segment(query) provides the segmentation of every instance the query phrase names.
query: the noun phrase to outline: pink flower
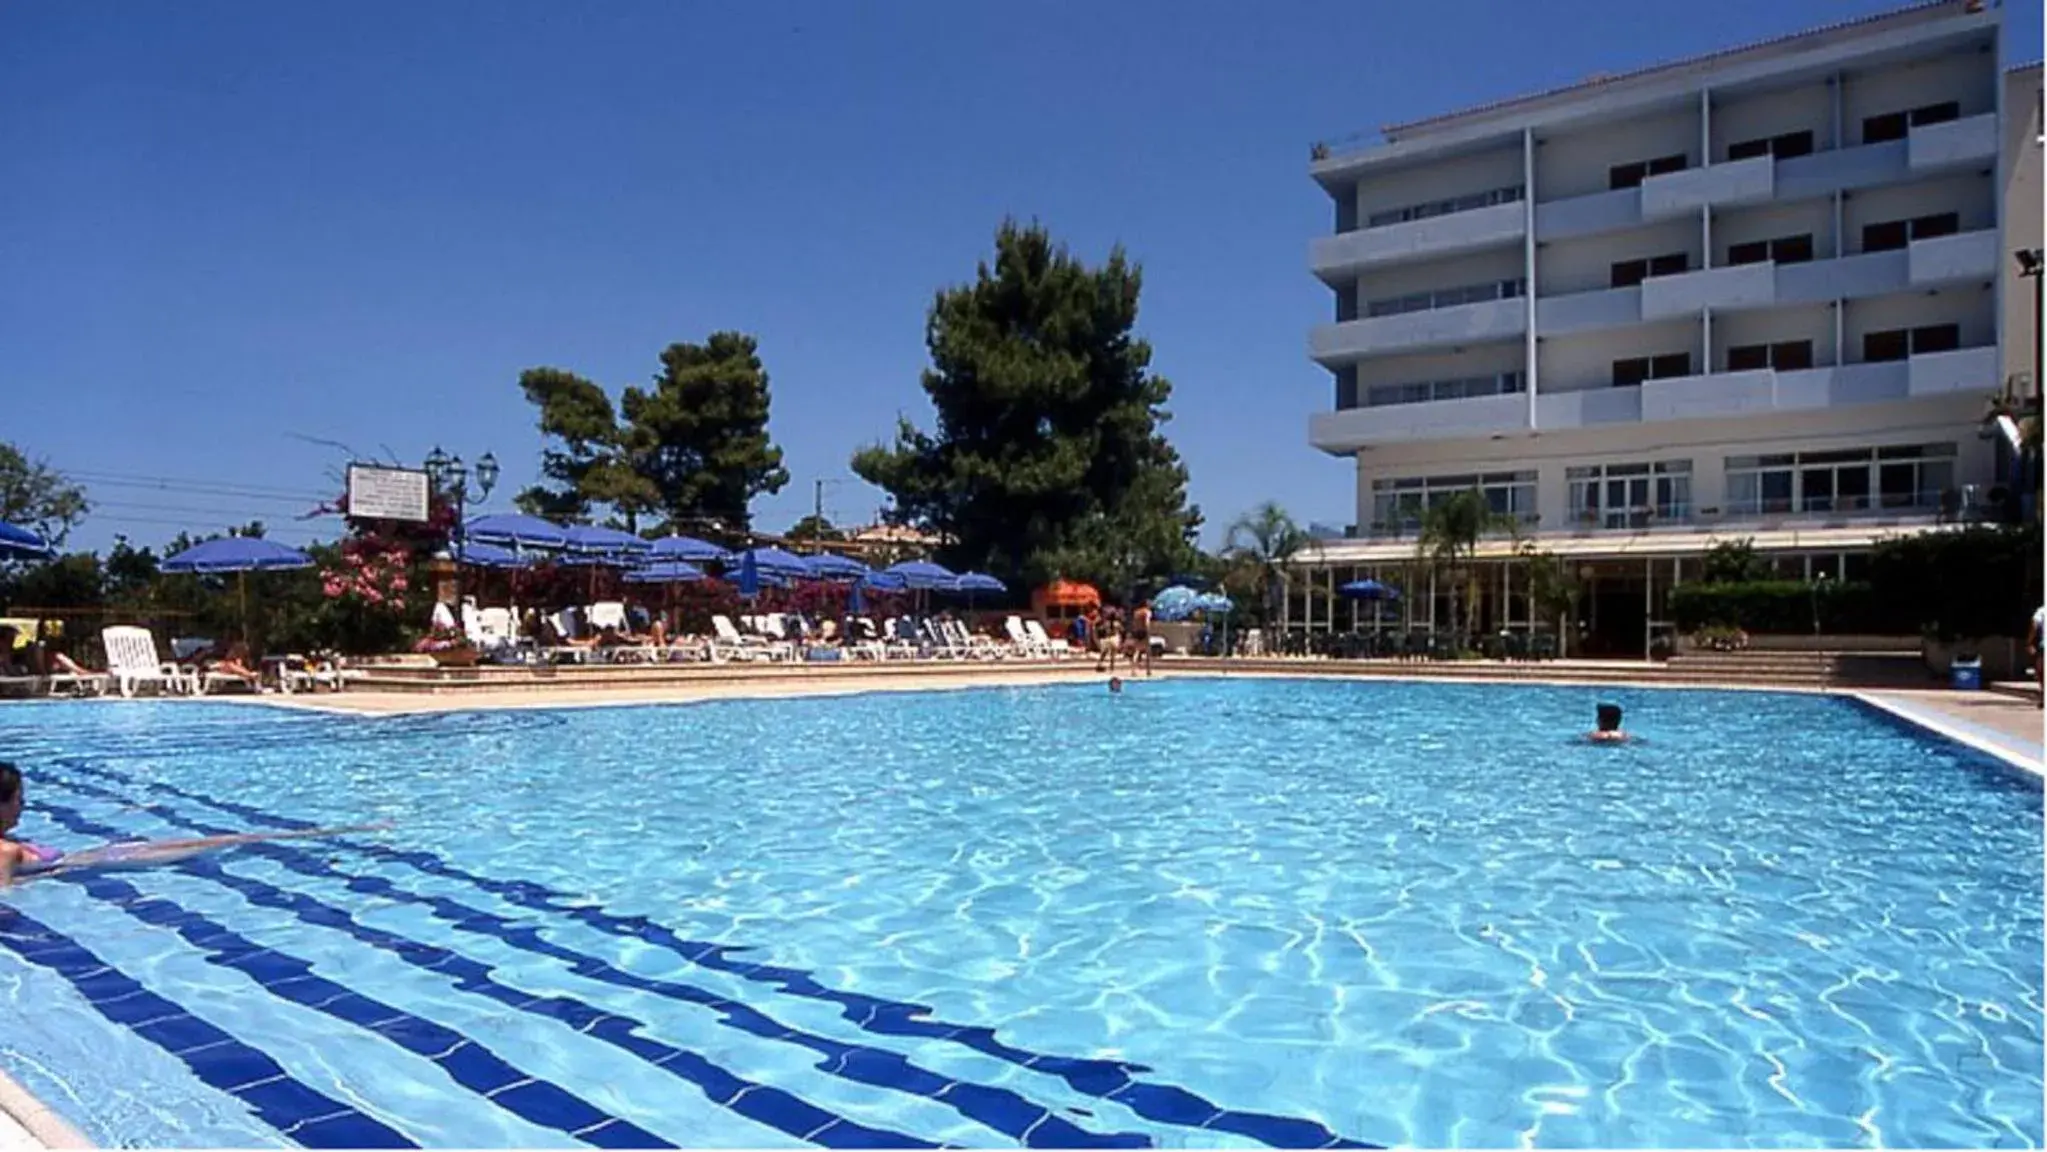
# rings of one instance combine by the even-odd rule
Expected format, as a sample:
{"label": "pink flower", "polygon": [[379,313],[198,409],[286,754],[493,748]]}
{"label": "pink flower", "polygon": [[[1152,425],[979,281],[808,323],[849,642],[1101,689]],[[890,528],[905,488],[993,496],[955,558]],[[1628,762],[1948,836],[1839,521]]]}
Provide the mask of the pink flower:
{"label": "pink flower", "polygon": [[394,610],[401,612],[405,611],[406,605],[405,600],[401,597],[392,599],[391,605]]}

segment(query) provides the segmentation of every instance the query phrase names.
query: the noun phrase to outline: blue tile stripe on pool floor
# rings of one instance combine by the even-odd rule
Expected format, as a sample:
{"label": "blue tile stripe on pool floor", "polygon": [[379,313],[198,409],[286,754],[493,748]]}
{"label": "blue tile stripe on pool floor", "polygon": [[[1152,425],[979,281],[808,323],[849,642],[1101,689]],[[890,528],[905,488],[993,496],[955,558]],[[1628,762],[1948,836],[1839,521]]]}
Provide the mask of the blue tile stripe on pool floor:
{"label": "blue tile stripe on pool floor", "polygon": [[[619,969],[600,958],[546,941],[536,928],[443,897],[411,893],[382,877],[345,874],[318,853],[279,844],[256,844],[245,848],[303,876],[344,882],[351,891],[421,908],[457,929],[490,936],[513,948],[564,962],[578,976],[710,1009],[719,1014],[721,1023],[754,1036],[805,1047],[822,1057],[815,1067],[827,1074],[867,1086],[913,1094],[951,1108],[969,1119],[1033,1146],[1062,1148],[1147,1147],[1152,1142],[1141,1133],[1100,1134],[1084,1129],[1012,1090],[947,1079],[890,1050],[847,1043],[795,1029],[747,1005],[693,985],[636,975]],[[238,830],[187,818],[161,805],[141,805],[141,809],[170,824],[203,835],[224,835]],[[125,801],[118,793],[73,781],[55,781],[56,786],[114,801]],[[53,814],[69,815],[68,809],[52,805]]]}
{"label": "blue tile stripe on pool floor", "polygon": [[0,905],[0,945],[33,965],[54,971],[68,981],[100,1015],[175,1057],[203,1082],[247,1105],[258,1118],[295,1142],[307,1148],[415,1148],[419,1146],[389,1126],[288,1076],[275,1061],[107,965],[81,944],[23,914]]}
{"label": "blue tile stripe on pool floor", "polygon": [[[399,849],[378,843],[350,841],[351,847],[365,855],[402,864],[430,875],[463,881],[519,905],[574,920],[611,935],[659,945],[699,965],[769,985],[780,992],[839,1005],[847,1019],[876,1034],[937,1039],[961,1044],[985,1055],[1060,1078],[1079,1093],[1117,1102],[1150,1121],[1230,1132],[1278,1148],[1378,1148],[1341,1136],[1316,1121],[1223,1108],[1182,1087],[1141,1082],[1133,1075],[1150,1069],[1119,1061],[1033,1053],[1001,1042],[992,1029],[929,1019],[930,1008],[829,988],[806,972],[736,959],[736,947],[687,940],[643,916],[621,917],[575,902],[572,895],[530,882],[500,880],[470,872],[423,851]],[[259,825],[292,830],[312,829],[316,824],[100,766],[75,757],[55,759],[55,765],[117,783],[200,804]]]}
{"label": "blue tile stripe on pool floor", "polygon": [[[235,890],[255,905],[286,911],[305,923],[338,930],[412,965],[453,978],[455,986],[526,1013],[563,1022],[578,1031],[622,1049],[673,1076],[699,1086],[712,1101],[787,1134],[828,1147],[931,1148],[935,1143],[897,1132],[868,1128],[776,1088],[741,1079],[698,1054],[635,1034],[645,1024],[564,996],[536,996],[498,982],[485,966],[460,954],[359,924],[346,910],[254,879],[226,872],[214,861],[191,858],[176,867]],[[645,1132],[615,1133],[600,1111],[554,1085],[513,1071],[512,1077],[481,1091],[498,1092],[489,1099],[535,1122],[575,1134],[578,1139],[616,1147],[674,1147]],[[164,898],[153,898],[141,904],[148,919],[179,931],[210,931],[260,954],[269,974],[249,972],[272,991],[291,999],[299,991],[279,992],[279,987],[315,979],[341,993],[349,990],[307,974],[311,965],[261,947]],[[422,1044],[453,1059],[470,1051],[460,1033],[362,998],[375,1007],[344,1015],[331,1006],[321,1009],[419,1051]],[[38,803],[38,808],[76,833],[117,839],[122,832],[58,805]],[[133,887],[88,873],[58,874],[103,899],[138,898]],[[374,1010],[399,1019],[365,1020]],[[524,1078],[533,1082],[507,1091],[505,1087]],[[504,1104],[522,1095],[541,1097]]]}
{"label": "blue tile stripe on pool floor", "polygon": [[[462,1034],[312,974],[311,963],[258,944],[164,897],[146,896],[125,881],[85,872],[58,876],[141,921],[176,932],[214,964],[241,972],[274,995],[375,1034],[438,1065],[451,1079],[521,1119],[606,1148],[664,1148],[676,1146],[599,1109],[550,1082],[531,1076]],[[67,825],[88,833],[118,837],[120,831],[88,820],[66,821]],[[430,969],[440,962],[414,957],[419,965]],[[175,1029],[184,1026],[184,1017],[166,1023]],[[134,1019],[120,1021],[135,1031]]]}

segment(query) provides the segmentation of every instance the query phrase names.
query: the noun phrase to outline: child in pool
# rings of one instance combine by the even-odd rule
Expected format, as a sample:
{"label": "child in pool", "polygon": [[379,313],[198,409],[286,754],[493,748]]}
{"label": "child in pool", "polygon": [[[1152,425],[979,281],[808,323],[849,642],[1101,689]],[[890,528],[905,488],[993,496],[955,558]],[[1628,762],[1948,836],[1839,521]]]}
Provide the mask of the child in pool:
{"label": "child in pool", "polygon": [[302,839],[389,828],[388,823],[286,832],[223,835],[196,839],[121,843],[67,853],[8,838],[23,812],[24,786],[22,774],[14,764],[0,760],[0,888],[41,873],[94,867],[139,866],[172,863],[206,852],[239,845],[275,840]]}
{"label": "child in pool", "polygon": [[1609,703],[1603,703],[1597,706],[1596,730],[1588,734],[1587,739],[1601,743],[1617,743],[1626,742],[1629,738],[1621,727],[1623,712],[1620,706]]}

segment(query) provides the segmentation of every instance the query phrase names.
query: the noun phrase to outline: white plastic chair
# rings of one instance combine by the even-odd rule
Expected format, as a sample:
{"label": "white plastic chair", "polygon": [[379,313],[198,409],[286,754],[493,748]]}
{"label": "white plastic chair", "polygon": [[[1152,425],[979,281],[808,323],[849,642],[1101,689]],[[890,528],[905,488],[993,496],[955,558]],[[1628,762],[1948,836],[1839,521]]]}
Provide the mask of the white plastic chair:
{"label": "white plastic chair", "polygon": [[1074,654],[1075,650],[1069,642],[1063,638],[1055,640],[1046,632],[1042,622],[1034,619],[1024,622],[1026,634],[1049,656],[1056,659],[1064,659]]}
{"label": "white plastic chair", "polygon": [[190,694],[198,690],[197,676],[190,670],[161,660],[153,637],[147,629],[134,626],[110,626],[102,630],[102,641],[107,657],[109,672],[124,697],[134,697],[139,686],[152,683],[167,691]]}

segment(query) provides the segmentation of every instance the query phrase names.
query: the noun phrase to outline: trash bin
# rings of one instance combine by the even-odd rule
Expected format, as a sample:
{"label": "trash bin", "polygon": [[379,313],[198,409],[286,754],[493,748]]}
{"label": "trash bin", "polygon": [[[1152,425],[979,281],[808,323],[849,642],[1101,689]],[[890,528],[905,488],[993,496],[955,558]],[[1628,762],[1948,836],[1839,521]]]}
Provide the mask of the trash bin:
{"label": "trash bin", "polygon": [[1951,684],[1954,689],[1963,690],[1981,690],[1981,660],[1974,658],[1957,658],[1951,662]]}

